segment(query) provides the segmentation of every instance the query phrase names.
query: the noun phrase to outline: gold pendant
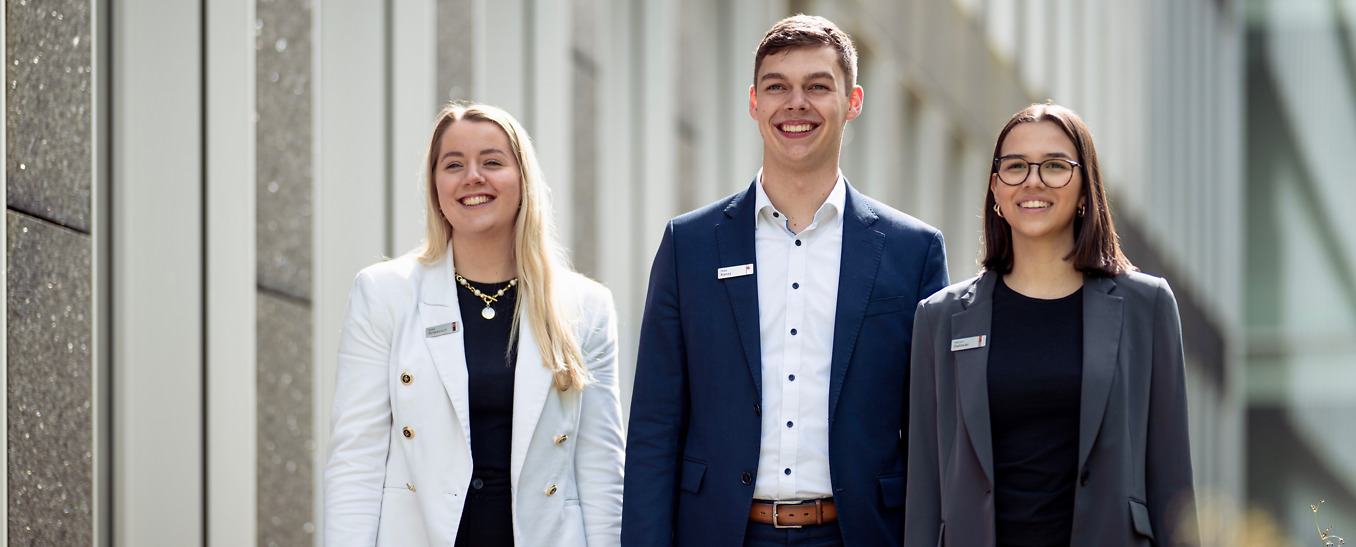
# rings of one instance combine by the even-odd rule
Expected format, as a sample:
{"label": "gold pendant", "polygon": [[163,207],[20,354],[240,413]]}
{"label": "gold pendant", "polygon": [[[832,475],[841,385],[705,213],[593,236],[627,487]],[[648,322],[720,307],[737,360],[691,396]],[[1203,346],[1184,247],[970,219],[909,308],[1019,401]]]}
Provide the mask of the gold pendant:
{"label": "gold pendant", "polygon": [[496,313],[494,309],[487,305],[481,312],[482,317],[487,320],[491,320],[495,317]]}

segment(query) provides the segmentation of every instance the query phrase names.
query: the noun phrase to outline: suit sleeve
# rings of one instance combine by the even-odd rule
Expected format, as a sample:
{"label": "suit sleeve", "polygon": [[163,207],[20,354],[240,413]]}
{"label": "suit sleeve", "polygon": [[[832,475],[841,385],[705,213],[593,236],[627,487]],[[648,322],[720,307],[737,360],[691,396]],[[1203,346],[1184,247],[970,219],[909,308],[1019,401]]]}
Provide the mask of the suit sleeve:
{"label": "suit sleeve", "polygon": [[933,294],[950,284],[943,236],[939,231],[935,233],[924,260],[924,266],[918,293],[920,301],[925,300]]}
{"label": "suit sleeve", "polygon": [[364,273],[360,273],[352,290],[340,337],[328,457],[324,475],[325,501],[324,537],[326,546],[373,546],[376,542],[392,416],[387,381],[387,365],[391,349],[392,321],[389,312],[378,302],[373,302],[373,279]]}
{"label": "suit sleeve", "polygon": [[673,225],[670,221],[652,265],[649,287],[642,320],[628,433],[623,504],[622,544],[638,546],[673,545],[680,472],[681,449],[689,415],[689,396],[686,369],[686,354],[681,323],[673,231]]}
{"label": "suit sleeve", "polygon": [[936,379],[936,359],[929,311],[926,300],[917,306],[914,322],[910,364],[907,474],[904,543],[906,547],[932,547],[938,544],[941,522]]}
{"label": "suit sleeve", "polygon": [[1153,339],[1153,355],[1146,456],[1147,505],[1156,545],[1199,545],[1199,537],[1185,537],[1196,528],[1189,524],[1195,520],[1192,466],[1190,458],[1183,344],[1178,306],[1167,281],[1161,280],[1155,300]]}
{"label": "suit sleeve", "polygon": [[618,387],[616,314],[610,292],[599,287],[597,296],[589,303],[589,332],[580,345],[584,360],[595,381],[583,390],[575,458],[575,472],[588,547],[619,545],[620,532],[624,445]]}

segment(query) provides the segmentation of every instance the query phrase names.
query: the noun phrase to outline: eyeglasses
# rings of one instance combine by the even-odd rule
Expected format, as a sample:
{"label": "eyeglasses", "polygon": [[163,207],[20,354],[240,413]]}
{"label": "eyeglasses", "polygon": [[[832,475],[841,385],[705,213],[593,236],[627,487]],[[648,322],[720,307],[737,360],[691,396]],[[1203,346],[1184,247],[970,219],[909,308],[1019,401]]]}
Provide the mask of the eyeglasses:
{"label": "eyeglasses", "polygon": [[994,160],[998,177],[1004,184],[1011,186],[1021,185],[1028,179],[1030,172],[1030,166],[1038,166],[1038,177],[1045,186],[1052,188],[1060,188],[1065,186],[1071,181],[1074,170],[1080,163],[1065,159],[1050,159],[1040,162],[1029,162],[1019,156],[1005,156]]}

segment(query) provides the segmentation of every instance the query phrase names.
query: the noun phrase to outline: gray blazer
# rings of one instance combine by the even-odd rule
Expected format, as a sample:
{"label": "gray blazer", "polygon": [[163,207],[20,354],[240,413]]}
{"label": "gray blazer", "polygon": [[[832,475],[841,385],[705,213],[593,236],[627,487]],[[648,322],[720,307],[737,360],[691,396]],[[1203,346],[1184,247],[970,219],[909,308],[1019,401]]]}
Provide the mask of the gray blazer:
{"label": "gray blazer", "polygon": [[[1178,527],[1184,518],[1194,521],[1194,499],[1188,435],[1182,338],[1177,303],[1165,279],[1134,272],[1110,278],[1085,277],[1083,297],[1084,362],[1080,416],[1078,476],[1071,545],[1132,546],[1198,544],[1191,527]],[[904,546],[995,546],[992,443],[987,378],[988,345],[953,351],[953,341],[989,335],[996,275],[988,273],[945,288],[917,305],[911,362],[908,464]]]}

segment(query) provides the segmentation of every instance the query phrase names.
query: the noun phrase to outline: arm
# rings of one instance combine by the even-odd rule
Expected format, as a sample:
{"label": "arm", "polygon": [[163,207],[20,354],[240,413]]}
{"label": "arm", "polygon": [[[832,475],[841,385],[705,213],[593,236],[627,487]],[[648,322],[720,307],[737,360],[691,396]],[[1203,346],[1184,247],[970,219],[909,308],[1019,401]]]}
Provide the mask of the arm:
{"label": "arm", "polygon": [[[920,302],[926,300],[933,294],[949,285],[949,281],[943,236],[940,232],[934,232],[933,238],[923,259],[923,267],[918,290],[918,298]],[[911,398],[906,392],[900,424],[909,425],[910,402]],[[900,449],[902,453],[908,454],[909,436],[906,432],[900,439]],[[919,339],[918,322],[919,317],[916,312],[913,333],[911,340],[916,343]],[[906,370],[912,368],[906,364]],[[912,373],[906,372],[906,380],[908,375]]]}
{"label": "arm", "polygon": [[1147,505],[1157,545],[1199,545],[1199,537],[1177,537],[1195,528],[1183,525],[1195,520],[1192,469],[1190,458],[1183,346],[1179,313],[1175,298],[1166,281],[1162,279],[1155,298],[1152,363],[1146,456]]}
{"label": "arm", "polygon": [[907,478],[904,546],[932,547],[938,544],[941,523],[940,474],[938,447],[937,401],[932,327],[926,302],[918,304],[915,314],[910,369]]}
{"label": "arm", "polygon": [[589,332],[581,340],[581,351],[595,381],[581,392],[581,406],[574,461],[576,477],[588,546],[619,545],[621,521],[622,481],[624,445],[617,373],[617,331],[615,310],[610,292],[598,286],[596,295],[587,303]]}
{"label": "arm", "polygon": [[685,366],[686,354],[682,331],[677,284],[673,226],[670,222],[652,266],[649,289],[643,315],[629,425],[623,505],[622,540],[625,545],[647,546],[672,545],[674,534],[683,436],[687,426],[689,397]]}
{"label": "arm", "polygon": [[332,415],[332,430],[325,472],[325,542],[327,546],[376,544],[385,468],[390,439],[391,410],[387,380],[387,366],[391,344],[391,317],[379,302],[372,302],[373,279],[360,272],[352,290],[340,340]]}

